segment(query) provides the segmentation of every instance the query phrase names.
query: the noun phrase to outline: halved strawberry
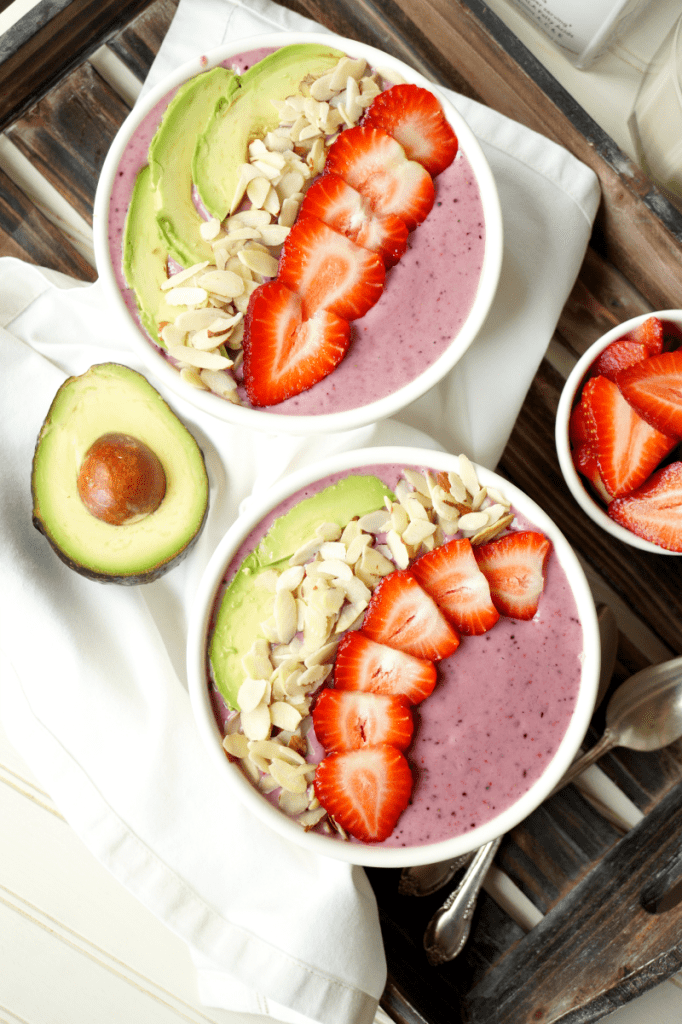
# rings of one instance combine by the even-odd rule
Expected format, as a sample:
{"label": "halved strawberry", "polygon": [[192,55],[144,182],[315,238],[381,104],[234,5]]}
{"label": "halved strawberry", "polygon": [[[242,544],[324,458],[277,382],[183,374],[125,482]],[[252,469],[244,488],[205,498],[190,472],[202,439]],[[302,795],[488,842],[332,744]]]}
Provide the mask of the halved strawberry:
{"label": "halved strawberry", "polygon": [[395,747],[387,744],[331,754],[319,763],[316,770],[314,787],[317,798],[326,811],[353,837],[364,842],[381,842],[389,837],[410,800],[413,780],[406,757]]}
{"label": "halved strawberry", "polygon": [[401,218],[411,231],[424,220],[432,208],[435,198],[434,186],[430,175],[418,162],[408,159],[402,146],[387,133],[376,128],[359,126],[344,130],[329,148],[325,164],[325,172],[339,175],[368,200],[373,211],[380,215],[394,214]]}
{"label": "halved strawberry", "polygon": [[[677,443],[647,423],[624,398],[616,384],[601,375],[587,381],[583,391],[590,436],[589,442],[597,458],[600,476],[607,493],[612,497],[617,497],[633,490],[643,482]],[[627,375],[637,368],[632,368],[622,372]]]}
{"label": "halved strawberry", "polygon": [[436,684],[437,674],[435,664],[430,660],[414,656],[370,639],[359,631],[351,631],[344,636],[337,649],[334,667],[334,686],[336,690],[360,691],[404,697],[411,704],[419,703],[431,694]]}
{"label": "halved strawberry", "polygon": [[327,752],[350,750],[386,743],[405,751],[411,742],[414,728],[414,723],[406,699],[390,695],[326,688],[319,694],[312,713],[313,724],[317,738]]}
{"label": "halved strawberry", "polygon": [[499,620],[499,613],[492,602],[488,581],[479,568],[473,553],[472,545],[468,539],[454,539],[423,555],[412,564],[411,570],[419,582],[461,634],[470,635],[482,635]]}
{"label": "halved strawberry", "polygon": [[621,372],[617,378],[617,384],[623,396],[642,418],[659,431],[673,437],[682,438],[682,349],[653,356]]}
{"label": "halved strawberry", "polygon": [[649,355],[655,355],[660,353],[663,349],[664,337],[664,328],[663,323],[658,317],[650,316],[637,327],[625,335],[623,340],[631,340],[643,344],[647,347]]}
{"label": "halved strawberry", "polygon": [[640,487],[630,494],[614,500],[609,506],[608,513],[613,520],[640,537],[671,551],[682,552],[682,462],[675,462],[658,470]]}
{"label": "halved strawberry", "polygon": [[409,159],[417,161],[434,177],[442,172],[455,158],[458,148],[457,136],[445,116],[439,102],[431,92],[413,84],[398,84],[384,91],[375,98],[362,121],[363,126],[370,126],[381,129],[397,140],[403,147]]}
{"label": "halved strawberry", "polygon": [[569,439],[572,445],[577,446],[582,444],[588,439],[589,435],[586,418],[585,403],[581,400],[573,409],[569,419]]}
{"label": "halved strawberry", "polygon": [[504,615],[515,619],[528,620],[534,618],[544,586],[544,570],[551,551],[551,542],[541,533],[534,531],[517,531],[474,548],[474,554],[479,567],[489,582],[492,599],[499,612]]}
{"label": "halved strawberry", "polygon": [[626,339],[621,339],[610,344],[600,355],[594,365],[594,370],[598,375],[602,375],[615,382],[617,373],[642,361],[652,355],[644,343]]}
{"label": "halved strawberry", "polygon": [[325,310],[349,321],[362,317],[379,299],[384,288],[385,270],[383,262],[377,254],[363,248],[316,217],[299,215],[284,244],[280,259],[277,280],[302,296],[304,318],[310,317],[319,310]]}
{"label": "halved strawberry", "polygon": [[362,632],[371,639],[406,652],[416,657],[437,661],[452,654],[460,644],[458,634],[444,616],[434,601],[423,589],[409,570],[396,570],[382,579],[375,589],[368,606],[362,626]]}
{"label": "halved strawberry", "polygon": [[366,198],[337,174],[328,173],[320,176],[308,190],[300,208],[299,216],[315,216],[335,230],[345,235],[357,244],[379,255],[387,268],[398,262],[407,249],[408,230],[404,220],[392,214],[380,215],[373,212]]}
{"label": "halved strawberry", "polygon": [[278,403],[308,389],[332,371],[342,361],[350,342],[350,326],[346,320],[326,311],[320,311],[303,321],[301,298],[277,280],[273,280],[257,287],[251,296],[245,320],[243,348],[244,352],[244,382],[250,402],[255,406],[267,406]]}
{"label": "halved strawberry", "polygon": [[594,447],[588,442],[584,442],[573,449],[571,454],[576,470],[590,482],[600,498],[607,504],[611,501],[611,496],[604,486],[599,469],[599,464]]}

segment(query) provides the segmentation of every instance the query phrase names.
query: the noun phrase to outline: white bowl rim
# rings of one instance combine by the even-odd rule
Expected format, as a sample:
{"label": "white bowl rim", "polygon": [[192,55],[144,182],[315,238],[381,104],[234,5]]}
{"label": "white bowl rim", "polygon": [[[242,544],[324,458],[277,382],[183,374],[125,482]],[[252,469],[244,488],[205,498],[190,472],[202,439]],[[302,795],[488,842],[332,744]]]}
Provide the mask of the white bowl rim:
{"label": "white bowl rim", "polygon": [[221,734],[212,710],[206,672],[208,626],[221,581],[234,553],[247,535],[269,511],[294,492],[332,473],[381,463],[432,467],[437,470],[458,470],[458,458],[446,452],[413,447],[385,446],[338,453],[295,472],[252,502],[248,511],[237,519],[219,543],[204,572],[193,605],[188,630],[187,663],[190,699],[197,726],[218,771],[245,805],[276,832],[313,852],[355,864],[380,867],[402,867],[446,860],[475,849],[510,830],[530,814],[550,793],[568,768],[580,746],[590,722],[596,699],[600,661],[599,631],[594,600],[579,560],[557,526],[531,498],[495,473],[480,466],[475,466],[482,484],[501,488],[514,507],[550,538],[573,591],[584,636],[580,687],[574,711],[563,739],[544,773],[518,801],[487,823],[458,837],[424,846],[391,848],[343,842],[312,832],[307,832],[266,800],[226,756],[221,745]]}
{"label": "white bowl rim", "polygon": [[578,504],[595,523],[618,540],[643,551],[660,555],[679,557],[682,552],[675,552],[641,538],[610,518],[588,491],[575,467],[572,459],[568,428],[575,397],[591,365],[605,348],[653,316],[673,322],[682,329],[682,310],[672,309],[641,314],[613,327],[593,343],[580,358],[568,376],[560,396],[555,423],[555,443],[560,467],[567,485]]}
{"label": "white bowl rim", "polygon": [[[196,56],[167,76],[138,101],[120,128],[105,159],[97,186],[93,214],[94,247],[97,270],[109,299],[131,329],[126,333],[132,348],[171,390],[201,410],[221,420],[270,433],[301,435],[349,430],[389,417],[413,402],[438,383],[465,353],[477,336],[493,303],[501,271],[503,252],[503,221],[497,186],[480,144],[463,117],[433,83],[398,59],[371,46],[331,33],[278,32],[247,37]],[[391,67],[408,80],[429,89],[441,102],[477,178],[485,217],[486,243],[479,283],[471,309],[459,332],[445,352],[417,377],[392,394],[363,406],[334,413],[309,414],[300,416],[269,412],[230,403],[208,392],[194,388],[182,381],[177,370],[159,353],[132,316],[119,290],[111,263],[108,236],[109,200],[118,165],[126,147],[129,135],[167,92],[194,76],[237,54],[254,49],[277,47],[306,42],[321,43],[364,56],[372,66]]]}

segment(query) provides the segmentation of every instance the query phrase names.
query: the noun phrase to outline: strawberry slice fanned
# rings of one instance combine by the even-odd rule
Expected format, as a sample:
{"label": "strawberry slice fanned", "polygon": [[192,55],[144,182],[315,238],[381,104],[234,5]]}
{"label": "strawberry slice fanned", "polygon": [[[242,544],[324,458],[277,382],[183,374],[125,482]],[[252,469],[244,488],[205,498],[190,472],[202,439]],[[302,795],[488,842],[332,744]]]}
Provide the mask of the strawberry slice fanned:
{"label": "strawberry slice fanned", "polygon": [[[584,387],[583,394],[590,436],[589,443],[597,459],[601,481],[608,495],[615,497],[628,493],[638,487],[660,463],[677,442],[659,431],[644,420],[623,396],[617,385],[602,375],[589,380]],[[635,367],[623,372],[623,376],[632,373]]]}
{"label": "strawberry slice fanned", "polygon": [[334,686],[336,690],[360,691],[404,697],[410,704],[419,703],[432,693],[437,679],[436,667],[431,660],[414,656],[370,639],[359,631],[351,631],[344,636],[337,649],[334,667]]}
{"label": "strawberry slice fanned", "polygon": [[255,406],[267,406],[278,403],[311,387],[332,371],[342,361],[350,342],[350,326],[347,321],[327,311],[320,310],[307,320],[303,319],[301,298],[277,279],[260,285],[252,294],[245,319],[244,340],[244,382],[249,400]]}
{"label": "strawberry slice fanned", "polygon": [[300,208],[300,217],[313,215],[335,230],[345,235],[358,245],[378,254],[388,269],[401,259],[407,248],[408,230],[404,221],[393,214],[381,215],[374,213],[365,197],[338,175],[329,173],[321,175],[308,190]]}
{"label": "strawberry slice fanned", "polygon": [[459,636],[440,610],[435,602],[423,589],[409,570],[396,570],[383,578],[374,590],[366,612],[362,627],[363,634],[375,641],[401,650],[418,658],[438,661],[454,653],[459,645]]}
{"label": "strawberry slice fanned", "polygon": [[488,581],[478,567],[470,541],[466,539],[454,539],[423,555],[411,566],[411,570],[419,582],[461,634],[468,635],[481,635],[491,628],[499,619],[499,613],[492,602]]}
{"label": "strawberry slice fanned", "polygon": [[390,836],[401,814],[408,804],[414,783],[406,757],[395,747],[386,744],[330,754],[319,763],[316,770],[314,787],[317,798],[326,811],[353,837],[364,842],[381,842]]}
{"label": "strawberry slice fanned", "polygon": [[317,738],[327,753],[354,749],[386,743],[405,751],[413,738],[414,723],[407,702],[404,698],[389,695],[327,688],[320,693],[312,713],[313,724]]}
{"label": "strawberry slice fanned", "polygon": [[551,551],[551,543],[543,534],[533,531],[517,531],[503,536],[473,549],[476,561],[489,583],[492,600],[500,613],[511,618],[526,620],[532,619],[535,615],[544,586],[544,570]]}
{"label": "strawberry slice fanned", "polygon": [[638,363],[647,358],[652,354],[646,344],[634,340],[622,339],[612,343],[600,354],[594,366],[597,375],[602,375],[615,382],[618,373]]}
{"label": "strawberry slice fanned", "polygon": [[671,551],[682,552],[682,462],[675,462],[656,471],[646,483],[630,494],[614,500],[608,507],[608,514],[616,522],[638,536]]}
{"label": "strawberry slice fanned", "polygon": [[408,159],[402,146],[386,132],[370,127],[359,126],[344,130],[332,144],[327,155],[324,173],[337,174],[367,199],[374,213],[381,215],[393,214],[401,218],[411,231],[426,218],[435,201],[435,191],[431,176],[419,162]]}
{"label": "strawberry slice fanned", "polygon": [[617,383],[623,396],[639,415],[658,431],[678,439],[682,437],[682,349],[658,354],[642,361],[618,374]]}
{"label": "strawberry slice fanned", "polygon": [[379,299],[383,290],[385,278],[385,267],[381,258],[330,227],[317,217],[299,215],[284,244],[280,259],[277,279],[291,290],[301,294],[304,318],[311,316],[319,310],[325,310],[349,321],[362,317]]}
{"label": "strawberry slice fanned", "polygon": [[658,354],[662,351],[664,343],[664,326],[662,321],[658,317],[652,316],[644,320],[640,325],[629,332],[625,335],[623,340],[630,340],[644,344],[647,348],[649,356]]}
{"label": "strawberry slice fanned", "polygon": [[378,128],[386,132],[402,145],[409,159],[417,161],[434,177],[441,173],[455,158],[458,148],[457,136],[444,115],[441,105],[433,94],[425,89],[410,83],[394,85],[380,94],[375,98],[362,121],[362,125]]}

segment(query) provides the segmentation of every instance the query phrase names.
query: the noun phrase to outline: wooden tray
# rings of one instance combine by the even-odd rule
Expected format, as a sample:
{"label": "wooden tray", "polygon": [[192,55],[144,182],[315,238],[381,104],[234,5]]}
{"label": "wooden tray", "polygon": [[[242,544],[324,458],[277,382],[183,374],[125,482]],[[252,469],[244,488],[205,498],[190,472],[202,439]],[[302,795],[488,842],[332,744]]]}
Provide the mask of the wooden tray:
{"label": "wooden tray", "polygon": [[[543,1024],[594,1021],[682,967],[682,909],[677,905],[682,792],[682,743],[658,753],[645,755],[619,750],[601,760],[601,768],[646,817],[626,835],[603,818],[573,785],[551,799],[503,840],[496,864],[543,916],[541,922],[526,932],[500,902],[482,894],[468,948],[455,962],[438,968],[429,967],[421,944],[424,927],[446,893],[423,899],[398,895],[398,872],[369,871],[379,903],[390,975],[382,1006],[404,1024],[449,1024],[458,1017],[471,1024]],[[582,559],[596,594],[612,605],[622,630],[612,688],[649,661],[682,653],[681,561],[625,549],[594,526],[576,506],[562,480],[553,443],[554,418],[564,377],[579,354],[608,327],[651,309],[682,308],[682,216],[480,0],[304,0],[287,0],[286,5],[345,35],[388,50],[439,83],[458,89],[563,144],[598,173],[604,195],[590,247],[549,349],[539,369],[498,468],[551,514]],[[7,153],[25,156],[35,172],[90,225],[95,188],[106,152],[131,102],[103,77],[103,57],[114,57],[141,83],[175,12],[176,0],[43,0],[0,43],[0,123],[4,171],[0,169],[0,251],[92,282],[96,275],[87,236],[71,237],[44,197],[16,171]],[[587,743],[594,743],[603,728],[603,710],[597,710]]]}

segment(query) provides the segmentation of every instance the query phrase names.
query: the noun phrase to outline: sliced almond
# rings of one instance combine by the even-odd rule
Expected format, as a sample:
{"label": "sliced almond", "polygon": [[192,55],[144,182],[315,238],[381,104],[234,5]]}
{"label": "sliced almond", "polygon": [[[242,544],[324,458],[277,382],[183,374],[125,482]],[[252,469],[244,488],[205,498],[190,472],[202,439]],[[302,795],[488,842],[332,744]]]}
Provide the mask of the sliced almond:
{"label": "sliced almond", "polygon": [[270,714],[273,726],[287,731],[292,732],[297,728],[302,719],[302,715],[291,705],[283,701],[273,702],[270,706]]}
{"label": "sliced almond", "polygon": [[169,354],[174,359],[200,369],[207,369],[220,370],[229,368],[233,365],[232,361],[216,352],[204,352],[185,346],[173,346],[168,349]]}
{"label": "sliced almond", "polygon": [[171,288],[166,295],[166,301],[171,305],[178,305],[197,306],[205,302],[208,296],[206,290],[200,287],[184,286]]}
{"label": "sliced almond", "polygon": [[276,277],[278,268],[278,261],[268,253],[253,249],[244,249],[238,255],[239,260],[252,271],[259,274],[264,277]]}
{"label": "sliced almond", "polygon": [[199,272],[209,265],[209,261],[205,261],[179,271],[171,275],[166,281],[161,284],[161,290],[167,291],[180,285],[187,281]]}

